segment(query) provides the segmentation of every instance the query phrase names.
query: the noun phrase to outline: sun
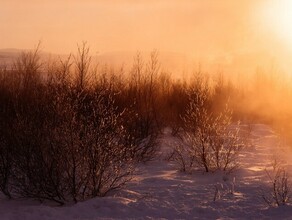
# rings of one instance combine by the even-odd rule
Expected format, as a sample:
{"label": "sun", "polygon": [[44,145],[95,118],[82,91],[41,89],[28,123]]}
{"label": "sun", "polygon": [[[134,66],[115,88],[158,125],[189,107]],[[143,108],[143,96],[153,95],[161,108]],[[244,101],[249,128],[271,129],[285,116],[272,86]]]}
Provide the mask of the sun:
{"label": "sun", "polygon": [[286,41],[283,43],[288,43],[291,47],[292,45],[292,0],[270,0],[265,3],[265,5],[262,11],[262,17],[266,26],[273,31],[282,41]]}

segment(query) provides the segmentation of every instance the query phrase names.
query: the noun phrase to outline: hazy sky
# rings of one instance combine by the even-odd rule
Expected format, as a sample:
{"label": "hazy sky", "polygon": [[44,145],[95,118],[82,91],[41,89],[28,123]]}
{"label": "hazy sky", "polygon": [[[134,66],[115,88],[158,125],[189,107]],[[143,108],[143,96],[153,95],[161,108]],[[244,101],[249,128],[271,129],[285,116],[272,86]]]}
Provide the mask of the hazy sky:
{"label": "hazy sky", "polygon": [[271,30],[265,22],[261,12],[269,2],[277,2],[281,0],[0,0],[0,48],[33,48],[41,39],[43,50],[55,53],[68,53],[76,50],[76,44],[86,40],[94,53],[103,53],[109,51],[130,51],[158,49],[160,51],[170,51],[182,53],[197,59],[206,59],[218,62],[235,62],[243,56],[257,56],[262,60],[261,54],[273,54],[276,58],[278,54],[289,53],[282,48],[287,48],[287,44],[283,44],[276,32]]}

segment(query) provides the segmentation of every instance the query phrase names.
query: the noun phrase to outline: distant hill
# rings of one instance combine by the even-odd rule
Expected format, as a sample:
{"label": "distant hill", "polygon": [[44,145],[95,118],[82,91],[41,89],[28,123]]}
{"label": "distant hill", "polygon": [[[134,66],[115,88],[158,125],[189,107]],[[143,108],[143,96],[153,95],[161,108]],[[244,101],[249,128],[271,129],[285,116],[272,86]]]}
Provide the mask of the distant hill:
{"label": "distant hill", "polygon": [[0,49],[0,67],[5,65],[10,66],[15,58],[23,51],[19,49],[10,48],[6,48],[4,49]]}
{"label": "distant hill", "polygon": [[[108,52],[92,56],[92,62],[100,65],[101,66],[106,65],[115,69],[123,67],[126,70],[130,70],[133,64],[134,59],[138,52],[124,51],[115,51],[113,52]],[[158,52],[158,58],[160,65],[161,70],[167,72],[175,73],[176,74],[181,73],[187,69],[187,67],[190,63],[190,59],[186,55],[178,53],[172,52]],[[8,48],[4,49],[0,49],[0,67],[5,65],[10,66],[13,62],[22,52],[28,50],[24,50],[12,48]],[[49,59],[62,59],[67,57],[69,55],[65,55],[51,54],[46,52],[42,52],[41,55],[44,60]],[[141,52],[142,57],[144,65],[146,65],[150,58],[150,52]]]}
{"label": "distant hill", "polygon": [[[161,71],[170,73],[174,76],[184,77],[200,68],[204,72],[215,73],[221,72],[231,76],[242,75],[242,76],[254,73],[258,67],[263,67],[268,71],[274,66],[279,67],[273,57],[264,53],[243,53],[218,56],[205,56],[194,58],[192,58],[188,55],[182,53],[158,51],[158,58]],[[117,70],[123,67],[126,72],[130,70],[133,65],[134,59],[137,54],[135,51],[111,51],[113,52],[97,53],[92,56],[92,65],[98,64],[100,69],[101,68],[106,65],[108,67]],[[0,49],[0,68],[6,65],[9,67],[18,56],[24,51],[29,51],[13,48],[7,48],[5,49]],[[43,61],[52,60],[65,59],[69,55],[63,54],[54,54],[42,51],[41,54]],[[146,65],[150,58],[151,51],[144,51],[140,53],[142,57],[144,65]]]}
{"label": "distant hill", "polygon": [[[190,59],[186,55],[178,53],[172,52],[158,52],[158,60],[160,65],[160,69],[165,72],[178,73],[182,73],[187,67],[190,63]],[[124,52],[119,51],[117,52],[109,52],[101,54],[99,54],[95,57],[94,58],[97,62],[101,64],[105,64],[118,68],[123,66],[126,69],[130,69],[133,65],[134,60],[137,54],[137,52],[123,51]],[[150,59],[150,56],[151,52],[140,52],[144,64],[146,66]]]}

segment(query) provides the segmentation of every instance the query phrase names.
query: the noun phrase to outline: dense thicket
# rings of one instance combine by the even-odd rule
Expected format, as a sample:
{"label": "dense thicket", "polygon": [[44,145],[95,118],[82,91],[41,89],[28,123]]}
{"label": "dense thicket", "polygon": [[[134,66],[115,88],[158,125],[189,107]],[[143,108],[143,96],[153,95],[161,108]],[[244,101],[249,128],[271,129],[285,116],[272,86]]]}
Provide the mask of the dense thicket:
{"label": "dense thicket", "polygon": [[[117,71],[107,68],[96,69],[93,65],[89,53],[89,48],[84,44],[78,48],[77,55],[51,62],[41,60],[39,50],[22,53],[14,63],[13,67],[5,68],[0,71],[0,189],[7,197],[18,197],[35,198],[41,200],[52,200],[62,204],[69,201],[77,201],[97,196],[102,196],[128,182],[132,177],[137,162],[152,160],[157,150],[157,138],[164,127],[171,127],[174,135],[183,133],[189,134],[191,130],[202,129],[206,126],[213,126],[218,133],[216,137],[219,141],[224,142],[219,132],[225,129],[226,133],[231,122],[231,116],[221,121],[210,115],[220,115],[228,99],[237,100],[244,96],[233,84],[225,82],[222,77],[211,79],[197,70],[189,80],[177,80],[161,70],[157,52],[152,52],[149,60],[145,61],[139,53],[135,58],[131,70],[126,72],[122,69]],[[206,168],[204,161],[200,161],[200,154],[192,155],[197,157],[197,163],[202,164],[207,171],[215,166],[226,168],[230,163],[225,161],[234,158],[221,151],[219,157],[214,150],[211,163]],[[198,107],[207,121],[196,124],[199,118],[204,119],[199,114],[192,117]],[[236,102],[230,101],[230,107],[236,109]],[[223,149],[222,145],[213,144],[213,148]],[[206,98],[206,102],[201,106],[200,98]],[[198,145],[195,140],[193,148]],[[212,143],[217,140],[211,138]]]}

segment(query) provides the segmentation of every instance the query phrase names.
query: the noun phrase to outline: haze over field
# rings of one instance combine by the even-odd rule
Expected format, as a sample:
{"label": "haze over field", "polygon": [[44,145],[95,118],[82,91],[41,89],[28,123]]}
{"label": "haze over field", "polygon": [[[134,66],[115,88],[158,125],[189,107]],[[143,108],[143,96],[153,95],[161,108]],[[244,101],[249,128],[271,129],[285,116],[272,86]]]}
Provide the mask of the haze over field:
{"label": "haze over field", "polygon": [[22,219],[188,219],[291,219],[292,213],[292,87],[292,0],[61,0],[0,0],[0,218],[9,220]]}
{"label": "haze over field", "polygon": [[22,1],[14,0],[1,0],[0,15],[0,48],[16,48],[25,49],[35,47],[38,41],[42,40],[42,50],[59,54],[66,54],[75,51],[77,42],[87,41],[91,48],[92,55],[133,53],[137,51],[149,51],[156,49],[162,53],[173,52],[185,57],[189,65],[201,63],[204,68],[217,71],[245,73],[254,72],[257,67],[263,67],[269,69],[276,67],[283,72],[291,74],[289,62],[292,57],[292,43],[290,29],[292,21],[289,11],[292,3],[288,0],[251,0],[239,1],[227,0],[223,1],[205,0],[137,0],[101,0],[97,1],[91,0],[84,1],[78,0],[45,0],[41,1],[33,0]]}

